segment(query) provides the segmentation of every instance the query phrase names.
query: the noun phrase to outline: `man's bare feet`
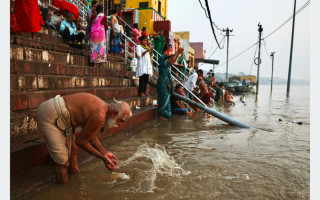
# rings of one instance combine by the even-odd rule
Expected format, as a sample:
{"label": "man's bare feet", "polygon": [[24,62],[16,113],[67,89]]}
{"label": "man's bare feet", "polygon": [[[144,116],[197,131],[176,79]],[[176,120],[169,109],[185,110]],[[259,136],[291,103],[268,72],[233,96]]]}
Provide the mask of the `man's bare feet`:
{"label": "man's bare feet", "polygon": [[142,92],[140,92],[140,96],[147,96]]}

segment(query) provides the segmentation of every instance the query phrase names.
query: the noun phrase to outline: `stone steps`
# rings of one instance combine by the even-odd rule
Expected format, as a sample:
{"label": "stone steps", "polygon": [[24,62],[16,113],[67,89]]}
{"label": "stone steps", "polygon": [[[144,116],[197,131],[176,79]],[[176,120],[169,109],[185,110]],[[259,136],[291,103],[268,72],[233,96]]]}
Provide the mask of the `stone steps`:
{"label": "stone steps", "polygon": [[80,88],[103,87],[129,87],[133,85],[132,80],[130,79],[119,78],[103,77],[85,77],[69,76],[47,75],[10,75],[10,91],[13,92],[28,91],[26,92],[34,91],[50,89],[55,89],[59,90],[60,89]]}
{"label": "stone steps", "polygon": [[[48,161],[50,157],[47,151],[47,148],[42,137],[38,132],[32,136],[26,136],[15,138],[11,138],[10,144],[11,148],[10,157],[10,174],[13,175],[31,168],[44,163]],[[124,130],[128,130],[138,125],[148,121],[156,117],[156,107],[149,105],[150,106],[145,106],[140,109],[134,109],[132,117],[122,126],[109,129],[105,128],[103,133],[99,135],[99,139],[102,140]]]}
{"label": "stone steps", "polygon": [[[76,93],[85,92],[94,94],[107,102],[111,102],[114,97],[118,100],[126,101],[131,107],[134,115],[121,127],[110,129],[105,129],[103,134],[98,136],[101,140],[121,131],[131,129],[136,126],[144,123],[156,117],[156,107],[152,106],[152,101],[156,95],[156,89],[151,87],[148,88],[151,97],[138,97],[138,88],[134,86],[135,81],[131,79],[135,76],[135,72],[128,71],[128,64],[124,63],[124,58],[120,56],[112,56],[108,55],[108,62],[102,64],[102,68],[94,68],[90,62],[90,51],[87,44],[83,50],[72,48],[63,43],[63,39],[58,37],[55,31],[42,27],[41,33],[36,33],[36,37],[40,39],[33,40],[30,33],[24,33],[23,36],[14,35],[10,35],[10,148],[11,175],[19,173],[31,168],[42,164],[50,160],[44,141],[37,128],[36,108],[43,102],[57,95],[67,95]],[[137,105],[140,109],[135,109]]]}
{"label": "stone steps", "polygon": [[[83,43],[84,49],[79,49],[71,47],[67,44],[64,43],[62,38],[61,38],[47,34],[41,33],[37,33],[36,36],[37,39],[33,39],[26,37],[28,35],[22,36],[11,34],[10,37],[10,44],[13,45],[17,45],[23,47],[34,48],[49,51],[51,51],[63,53],[67,53],[71,55],[78,55],[90,57],[91,53],[89,46],[90,45],[84,44]],[[112,56],[108,53],[108,59],[109,61],[120,62],[124,62],[124,56],[118,55]]]}
{"label": "stone steps", "polygon": [[[48,99],[52,98],[57,95],[66,95],[83,92],[91,93],[105,100],[111,100],[115,97],[120,99],[123,98],[134,97],[138,96],[138,87],[93,87],[91,88],[81,88],[63,89],[55,90],[53,89],[41,91],[23,92],[16,92],[10,94],[10,101],[11,111],[28,109],[33,109],[37,108],[40,104]],[[149,87],[150,93],[155,95],[156,89]]]}
{"label": "stone steps", "polygon": [[136,73],[132,71],[127,71],[128,67],[127,64],[122,63],[108,62],[104,64],[102,68],[87,66],[81,66],[59,63],[55,63],[36,61],[20,60],[14,59],[10,59],[10,74],[16,74],[23,75],[27,74],[42,75],[63,75],[83,77],[103,77],[126,78],[132,78]]}

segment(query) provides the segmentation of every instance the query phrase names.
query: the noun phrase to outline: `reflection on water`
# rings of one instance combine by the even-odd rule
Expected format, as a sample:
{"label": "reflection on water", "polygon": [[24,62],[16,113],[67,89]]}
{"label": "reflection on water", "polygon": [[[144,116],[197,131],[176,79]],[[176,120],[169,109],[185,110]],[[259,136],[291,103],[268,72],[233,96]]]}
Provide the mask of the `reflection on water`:
{"label": "reflection on water", "polygon": [[[51,183],[45,188],[31,194],[27,199],[140,199],[266,199],[309,199],[310,159],[310,127],[309,86],[292,86],[290,100],[286,101],[286,86],[274,86],[273,92],[270,96],[270,88],[266,86],[260,86],[259,102],[255,102],[255,95],[246,95],[246,103],[239,102],[240,96],[235,96],[236,106],[220,107],[213,108],[254,128],[250,129],[243,129],[231,126],[215,118],[210,118],[199,112],[189,116],[174,115],[172,119],[154,126],[108,149],[119,158],[119,165],[114,172],[109,172],[99,159],[92,160],[80,166],[80,173],[71,176],[70,182],[63,186]],[[295,121],[303,124],[293,123]]]}

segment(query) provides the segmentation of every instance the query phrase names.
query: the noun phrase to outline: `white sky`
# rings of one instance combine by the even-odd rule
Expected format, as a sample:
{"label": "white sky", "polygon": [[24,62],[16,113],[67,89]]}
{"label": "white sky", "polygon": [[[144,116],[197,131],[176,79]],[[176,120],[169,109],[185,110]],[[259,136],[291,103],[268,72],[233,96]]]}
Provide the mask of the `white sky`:
{"label": "white sky", "polygon": [[[263,35],[266,36],[274,30],[290,17],[293,13],[293,0],[267,0],[263,1],[259,0],[214,0],[208,0],[212,19],[220,29],[228,27],[233,30],[229,45],[229,59],[241,52],[255,43],[258,39],[258,28],[257,24],[261,22],[263,29]],[[216,49],[217,45],[212,32],[209,19],[205,17],[205,13],[198,0],[168,0],[168,19],[171,20],[171,29],[173,32],[180,31],[190,31],[190,42],[203,42],[207,58]],[[310,38],[309,17],[310,4],[296,16],[291,79],[310,79],[310,67],[309,50],[310,46],[309,42]],[[291,40],[292,20],[278,31],[266,39],[266,45],[269,56],[271,51],[275,51],[274,77],[276,76],[287,79],[288,73],[290,50]],[[252,64],[255,48],[255,46],[245,53],[229,62],[229,73],[237,73],[242,72],[249,74]],[[271,58],[267,55],[263,45],[261,47],[261,55],[262,63],[260,67],[260,76],[271,77]],[[226,62],[226,41],[225,39],[225,48],[221,50],[219,48],[211,58],[219,60],[221,65]],[[308,0],[297,0],[296,10],[298,10]],[[216,72],[226,72],[226,64],[216,67]],[[215,30],[219,43],[223,36],[215,27]],[[258,69],[253,64],[251,74],[256,75]],[[202,65],[201,68],[207,69],[211,69],[213,65]],[[205,7],[205,1],[201,0],[203,6]]]}

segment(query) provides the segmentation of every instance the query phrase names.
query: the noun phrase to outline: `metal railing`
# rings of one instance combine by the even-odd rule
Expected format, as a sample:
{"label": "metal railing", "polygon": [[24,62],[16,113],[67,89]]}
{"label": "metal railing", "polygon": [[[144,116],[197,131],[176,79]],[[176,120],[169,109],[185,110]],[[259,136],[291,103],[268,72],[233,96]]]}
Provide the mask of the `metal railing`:
{"label": "metal railing", "polygon": [[[172,78],[180,84],[193,96],[202,104],[205,106],[207,105],[205,104],[191,91],[182,83],[173,76],[171,75]],[[160,72],[158,70],[157,67],[159,64],[154,58],[155,56],[157,59],[157,55],[156,57],[154,53],[152,60],[154,64],[155,62],[156,66],[152,65],[154,70],[158,73]],[[125,39],[125,41],[127,41],[126,40],[130,42],[136,47],[137,47],[137,44],[132,41],[129,37],[124,34],[123,35]],[[130,52],[126,52],[126,51],[128,48],[129,47],[130,48],[134,50],[136,48],[131,48],[128,44],[128,43],[129,42],[125,42],[125,52],[125,56],[129,54],[130,54]],[[128,59],[129,61],[131,60],[127,57],[125,57],[126,62]],[[154,51],[159,55],[160,55],[155,49]],[[134,52],[134,56],[135,58],[135,54]],[[126,46],[128,46],[127,48]]]}
{"label": "metal railing", "polygon": [[[78,9],[79,12],[80,26],[85,29],[87,26],[88,25],[86,20],[87,14],[89,10],[89,6],[87,6],[84,4],[79,0],[65,0],[68,1],[70,3],[74,4]],[[87,3],[91,5],[89,2]]]}

